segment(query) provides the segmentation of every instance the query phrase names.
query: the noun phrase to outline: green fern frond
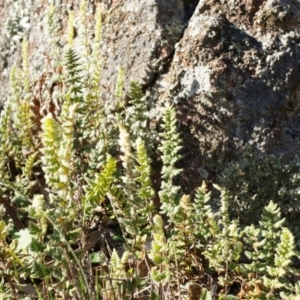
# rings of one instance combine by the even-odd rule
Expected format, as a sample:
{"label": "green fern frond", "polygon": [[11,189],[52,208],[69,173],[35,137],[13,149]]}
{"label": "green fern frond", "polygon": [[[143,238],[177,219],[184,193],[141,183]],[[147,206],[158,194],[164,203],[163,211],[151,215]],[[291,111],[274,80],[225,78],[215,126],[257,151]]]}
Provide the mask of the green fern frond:
{"label": "green fern frond", "polygon": [[82,79],[81,70],[82,72],[80,61],[79,63],[80,58],[72,48],[69,48],[65,56],[66,60],[66,81],[68,85],[69,90],[68,92],[71,96],[71,103],[78,102],[82,102]]}
{"label": "green fern frond", "polygon": [[60,141],[61,137],[58,123],[51,114],[47,114],[41,121],[42,125],[41,141],[43,146],[41,150],[42,156],[41,160],[42,160],[43,169],[45,173],[45,178],[48,185],[52,187],[57,189],[59,180],[57,177],[58,171],[60,167],[59,151],[60,147]]}
{"label": "green fern frond", "polygon": [[116,168],[117,163],[115,159],[110,156],[108,156],[106,164],[105,164],[101,173],[97,175],[94,181],[89,183],[89,184],[86,191],[86,198],[85,202],[94,203],[98,205],[99,204],[104,201],[106,194],[110,191],[112,183],[114,182],[115,178],[115,174],[117,167]]}
{"label": "green fern frond", "polygon": [[23,175],[29,179],[31,177],[33,168],[36,162],[36,159],[38,155],[38,152],[34,152],[36,153],[31,154],[26,160],[23,170]]}
{"label": "green fern frond", "polygon": [[22,64],[23,90],[26,98],[27,98],[27,94],[30,93],[30,79],[29,66],[28,47],[28,43],[26,39],[23,39],[22,46]]}
{"label": "green fern frond", "polygon": [[228,227],[230,223],[229,208],[229,200],[227,191],[219,186],[220,185],[213,184],[214,188],[215,188],[221,192],[221,207],[219,213],[221,218],[221,222],[222,226],[227,227]]}
{"label": "green fern frond", "polygon": [[[140,184],[143,184],[148,191],[151,191],[149,173],[147,175],[147,170],[142,171],[145,176],[149,179],[138,177],[140,168],[139,167],[134,159],[134,154],[131,142],[131,138],[128,130],[123,125],[119,125],[120,135],[119,144],[123,155],[120,156],[124,170],[124,176],[120,177],[122,181],[122,189],[123,193],[126,198],[126,202],[117,204],[123,215],[119,215],[119,221],[121,221],[125,229],[133,238],[133,240],[128,240],[129,244],[135,245],[137,240],[148,231],[149,234],[149,226],[146,226],[153,209],[153,206],[150,199],[144,199],[139,197]],[[145,167],[147,163],[146,151],[142,145],[139,149],[140,153],[144,157],[140,157],[140,161]],[[150,171],[150,167],[148,164],[148,173]],[[149,181],[145,183],[144,179]],[[145,184],[149,184],[146,188]],[[140,192],[145,192],[145,188],[144,190]],[[144,150],[144,153],[140,152]]]}
{"label": "green fern frond", "polygon": [[10,87],[9,96],[7,100],[8,106],[9,111],[12,112],[10,116],[6,118],[6,124],[10,126],[10,132],[6,132],[11,136],[7,141],[9,145],[9,156],[15,157],[15,162],[17,166],[22,165],[23,156],[22,151],[22,139],[20,139],[19,130],[20,128],[22,132],[22,126],[18,120],[18,114],[20,106],[20,103],[22,99],[22,71],[15,65],[11,68],[10,77]]}
{"label": "green fern frond", "polygon": [[[30,82],[29,69],[28,46],[28,42],[24,38],[22,45],[22,70],[18,71],[15,67],[11,73],[11,82],[14,86],[11,93],[13,108],[15,116],[14,117],[13,122],[15,129],[16,136],[15,137],[17,142],[21,145],[23,155],[26,160],[26,154],[31,152],[35,146],[35,141],[37,138],[33,136],[32,131],[35,125],[33,121],[33,112],[31,108],[32,103],[31,99]],[[16,97],[21,97],[17,100]]]}
{"label": "green fern frond", "polygon": [[48,28],[50,35],[51,35],[55,34],[56,36],[58,29],[59,31],[59,22],[57,13],[55,5],[52,3],[49,7],[47,17],[47,22]]}
{"label": "green fern frond", "polygon": [[0,144],[2,156],[5,154],[9,155],[8,154],[13,152],[12,147],[13,147],[12,142],[11,136],[13,132],[12,122],[11,118],[12,114],[12,108],[11,104],[9,100],[7,100],[4,105],[2,112],[1,110],[0,125],[0,138],[1,144]]}
{"label": "green fern frond", "polygon": [[[163,129],[163,133],[159,134],[162,138],[162,145],[158,148],[162,153],[161,157],[165,167],[169,166],[172,168],[172,172],[176,172],[175,176],[179,174],[177,172],[182,170],[175,168],[175,164],[182,158],[179,152],[182,148],[180,137],[180,135],[177,131],[177,121],[175,108],[171,106],[167,106],[164,113],[163,118],[163,122],[161,126]],[[162,174],[164,179],[164,177],[168,178],[175,177],[170,174]]]}
{"label": "green fern frond", "polygon": [[27,155],[34,149],[37,137],[33,137],[32,131],[35,125],[33,121],[33,112],[31,108],[31,100],[30,81],[29,68],[28,47],[28,43],[26,39],[24,39],[22,45],[22,69],[18,69],[15,65],[12,69],[10,75],[10,84],[11,84],[8,102],[10,103],[11,115],[11,123],[14,134],[10,139],[11,146],[10,149],[18,159],[15,160],[16,165],[21,167],[24,163],[24,159],[27,159]]}
{"label": "green fern frond", "polygon": [[26,150],[24,151],[29,152],[30,152],[35,145],[34,140],[34,138],[32,134],[32,129],[33,129],[35,125],[33,121],[33,111],[32,111],[30,103],[29,103],[25,101],[21,101],[19,105],[19,109],[18,111],[16,125],[18,130],[18,134],[22,143],[22,145]]}
{"label": "green fern frond", "polygon": [[181,169],[176,168],[176,163],[181,159],[181,155],[179,153],[182,148],[181,143],[180,136],[177,132],[177,125],[176,112],[173,106],[167,106],[164,113],[163,117],[163,121],[162,125],[163,131],[160,135],[161,137],[161,146],[158,148],[162,154],[161,157],[163,164],[162,170],[161,172],[163,180],[161,185],[161,189],[159,193],[161,200],[162,204],[161,209],[162,213],[166,213],[170,218],[171,220],[175,217],[174,211],[174,207],[178,206],[179,202],[179,197],[178,193],[180,188],[174,185],[173,182],[174,178],[181,173]]}
{"label": "green fern frond", "polygon": [[205,184],[201,184],[203,185],[197,189],[193,205],[194,210],[193,217],[195,240],[200,241],[201,247],[205,247],[212,240],[219,230],[217,222],[214,214],[210,205],[208,204],[211,198],[211,192],[206,192],[205,188]]}
{"label": "green fern frond", "polygon": [[150,160],[147,153],[147,150],[144,143],[141,139],[138,139],[136,149],[136,159],[138,164],[136,167],[136,173],[140,175],[134,179],[139,184],[139,188],[137,192],[139,197],[145,205],[145,203],[147,203],[149,212],[150,214],[153,210],[153,204],[152,200],[154,196],[154,191],[152,187],[152,184],[150,176],[151,176],[151,171]]}
{"label": "green fern frond", "polygon": [[261,249],[264,253],[264,258],[266,265],[272,266],[274,263],[274,259],[276,251],[276,248],[280,240],[282,226],[285,221],[286,220],[281,218],[281,213],[280,209],[277,204],[272,201],[271,200],[269,204],[263,211],[260,223],[262,237],[265,239],[265,243]]}
{"label": "green fern frond", "polygon": [[287,228],[283,228],[281,234],[280,238],[280,242],[277,247],[276,249],[275,260],[275,264],[278,268],[287,269],[287,268],[292,262],[291,258],[295,255],[295,246],[294,237],[290,230]]}
{"label": "green fern frond", "polygon": [[130,84],[130,91],[128,104],[126,108],[124,120],[124,124],[129,128],[130,128],[130,132],[133,140],[140,138],[148,145],[150,140],[148,131],[147,126],[148,115],[147,102],[145,95],[140,86],[136,82],[132,81]]}
{"label": "green fern frond", "polygon": [[69,194],[69,201],[71,201],[71,184],[72,176],[76,171],[75,165],[74,150],[74,130],[76,119],[76,111],[79,104],[77,103],[70,104],[70,99],[69,95],[66,95],[66,99],[63,104],[62,111],[60,118],[61,122],[60,131],[61,129],[60,140],[60,145],[58,153],[60,167],[58,173],[60,184],[60,193],[64,192],[63,191]]}
{"label": "green fern frond", "polygon": [[169,254],[169,250],[168,245],[165,240],[165,237],[163,227],[163,221],[161,215],[155,215],[153,218],[153,225],[154,223],[152,246],[149,255],[155,266],[151,268],[151,272],[150,273],[151,279],[157,282],[165,284],[169,280],[170,276]]}

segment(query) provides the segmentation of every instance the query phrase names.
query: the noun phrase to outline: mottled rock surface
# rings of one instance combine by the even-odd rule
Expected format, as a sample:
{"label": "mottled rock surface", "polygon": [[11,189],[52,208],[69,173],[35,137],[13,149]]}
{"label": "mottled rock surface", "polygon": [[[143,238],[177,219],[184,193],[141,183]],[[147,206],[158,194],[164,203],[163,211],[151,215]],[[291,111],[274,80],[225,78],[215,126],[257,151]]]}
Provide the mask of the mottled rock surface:
{"label": "mottled rock surface", "polygon": [[[298,159],[300,135],[300,2],[291,0],[209,0],[193,1],[167,0],[126,1],[114,0],[99,1],[93,0],[93,9],[99,4],[103,12],[103,35],[102,42],[103,65],[102,82],[105,101],[112,101],[117,75],[117,66],[123,67],[126,75],[126,90],[130,79],[135,79],[141,84],[155,103],[153,110],[158,120],[162,112],[161,108],[168,100],[176,106],[184,144],[182,165],[184,171],[178,182],[186,193],[190,193],[205,180],[209,183],[218,182],[229,190],[233,210],[244,222],[253,221],[247,217],[257,218],[262,208],[272,199],[278,202],[291,221],[299,216],[300,184]],[[22,9],[14,10],[13,5],[22,1],[8,1],[0,6],[1,38],[0,43],[1,53],[0,72],[1,76],[0,99],[6,99],[9,70],[13,62],[20,61],[20,56],[18,31],[28,36],[30,44],[31,69],[42,71],[49,43],[45,36],[47,1],[39,0],[21,4]],[[66,26],[69,9],[79,10],[77,1],[61,1],[56,3],[60,10],[62,27]]]}
{"label": "mottled rock surface", "polygon": [[[159,102],[164,103],[167,98],[176,103],[181,129],[184,133],[185,159],[183,163],[185,174],[183,186],[190,192],[203,179],[210,181],[219,181],[230,190],[236,202],[232,209],[246,222],[259,216],[262,208],[269,199],[279,201],[284,212],[295,217],[298,213],[299,170],[297,158],[299,153],[300,95],[300,2],[285,1],[200,1],[176,49],[168,72],[159,78],[154,86],[159,92]],[[254,212],[249,219],[249,210]]]}

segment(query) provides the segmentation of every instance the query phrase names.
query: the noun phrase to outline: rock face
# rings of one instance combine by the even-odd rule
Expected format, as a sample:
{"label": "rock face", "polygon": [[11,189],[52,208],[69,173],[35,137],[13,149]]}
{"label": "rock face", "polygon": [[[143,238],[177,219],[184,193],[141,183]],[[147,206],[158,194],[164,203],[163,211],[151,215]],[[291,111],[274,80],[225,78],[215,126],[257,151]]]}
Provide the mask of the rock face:
{"label": "rock face", "polygon": [[[169,101],[176,106],[184,144],[182,165],[184,171],[178,182],[186,193],[190,193],[205,179],[207,183],[217,182],[228,189],[232,202],[232,211],[245,223],[258,217],[262,208],[272,199],[279,203],[284,213],[291,222],[298,216],[300,179],[298,159],[300,132],[300,2],[291,0],[184,0],[148,0],[144,1],[130,0],[108,0],[99,2],[95,0],[91,4],[91,15],[99,4],[103,12],[103,29],[102,44],[103,64],[102,83],[105,101],[112,101],[117,75],[117,66],[123,67],[126,75],[125,90],[131,78],[137,80],[145,89],[150,97],[155,100],[153,110],[159,120],[162,105]],[[43,55],[49,42],[42,33],[45,29],[47,4],[42,0],[26,5],[12,18],[12,8],[18,1],[1,5],[1,35],[6,36],[0,43],[2,55],[0,96],[3,100],[7,92],[8,70],[20,55],[15,31],[24,32],[29,37],[31,58],[36,69],[42,68]],[[56,1],[61,14],[61,24],[65,26],[69,9],[79,10],[77,1]]]}
{"label": "rock face", "polygon": [[186,157],[184,164],[186,177],[184,186],[190,188],[199,183],[200,178],[208,180],[217,180],[231,192],[238,204],[238,209],[246,213],[236,212],[246,223],[250,211],[254,212],[253,216],[258,216],[267,199],[275,199],[282,203],[282,208],[288,215],[297,211],[298,191],[298,165],[296,157],[299,151],[300,91],[300,74],[299,70],[300,48],[299,42],[300,24],[300,3],[291,1],[212,1],[200,1],[181,39],[178,43],[168,72],[159,78],[154,86],[159,93],[159,102],[164,102],[167,98],[177,104],[178,115],[184,134]]}

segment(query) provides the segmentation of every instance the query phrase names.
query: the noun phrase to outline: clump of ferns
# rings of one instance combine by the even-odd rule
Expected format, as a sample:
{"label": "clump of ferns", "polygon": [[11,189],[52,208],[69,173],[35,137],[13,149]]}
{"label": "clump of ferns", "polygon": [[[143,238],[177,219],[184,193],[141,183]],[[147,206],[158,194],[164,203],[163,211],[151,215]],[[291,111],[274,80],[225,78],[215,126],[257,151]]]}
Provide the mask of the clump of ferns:
{"label": "clump of ferns", "polygon": [[[151,186],[150,174],[151,175],[150,161],[145,142],[146,132],[146,126],[138,130],[142,118],[146,122],[146,109],[144,103],[143,93],[136,83],[132,82],[129,102],[131,106],[131,111],[126,110],[120,118],[119,131],[120,158],[122,165],[122,170],[120,170],[119,183],[116,187],[115,191],[111,196],[111,204],[125,233],[127,233],[127,244],[134,249],[140,250],[147,237],[150,238],[150,225],[154,209],[152,200],[154,196],[154,192]],[[122,95],[118,94],[119,98]],[[137,129],[140,136],[137,134]]]}
{"label": "clump of ferns", "polygon": [[[11,186],[11,191],[15,189],[23,193],[27,194],[34,183],[32,179],[32,168],[37,163],[38,151],[39,137],[34,134],[35,125],[33,119],[31,96],[30,79],[28,65],[28,43],[24,38],[22,45],[22,69],[13,66],[10,75],[10,89],[9,96],[5,104],[4,109],[1,114],[1,157],[1,165],[2,186]],[[16,177],[16,180],[14,184],[9,180]]]}
{"label": "clump of ferns", "polygon": [[[76,128],[75,132],[76,136],[75,140],[77,153],[80,157],[77,162],[81,164],[82,173],[88,172],[92,175],[93,171],[99,170],[105,160],[105,156],[109,151],[110,145],[107,145],[108,138],[105,133],[107,130],[105,127],[105,118],[103,114],[103,104],[100,98],[101,59],[100,52],[101,26],[101,13],[98,9],[95,16],[95,22],[94,39],[92,43],[92,49],[90,50],[86,40],[86,36],[81,33],[81,41],[83,38],[83,46],[86,51],[79,57],[73,48],[73,36],[74,32],[73,28],[74,16],[70,13],[68,41],[69,39],[69,48],[66,53],[65,86],[66,90],[70,97],[71,101],[79,103],[77,114]],[[85,32],[87,24],[83,16],[86,14],[87,6],[86,1],[81,1],[80,15],[81,25],[79,29]]]}
{"label": "clump of ferns", "polygon": [[[0,159],[0,177],[1,183],[0,189],[3,194],[6,190],[5,184],[9,183],[11,174],[9,167],[9,163],[11,159],[14,159],[14,155],[15,149],[13,146],[13,140],[9,138],[15,136],[11,134],[13,133],[12,123],[12,118],[11,120],[12,112],[12,105],[9,99],[5,102],[3,109],[1,113],[0,124],[0,148],[1,152]],[[12,77],[12,71],[10,76]],[[12,81],[11,77],[10,81]]]}
{"label": "clump of ferns", "polygon": [[277,205],[272,201],[264,209],[260,222],[260,228],[253,225],[246,227],[243,232],[245,247],[245,256],[249,259],[249,263],[243,265],[243,271],[247,273],[250,281],[246,283],[249,290],[248,294],[253,297],[266,297],[272,299],[277,299],[279,290],[283,300],[288,296],[299,295],[299,289],[297,292],[297,286],[292,284],[290,280],[295,271],[291,266],[293,256],[300,256],[296,251],[294,237],[288,228],[282,226],[286,220],[281,218],[281,212]]}
{"label": "clump of ferns", "polygon": [[[180,187],[174,184],[174,178],[180,175],[181,170],[177,168],[177,162],[181,159],[180,150],[182,149],[180,135],[177,131],[177,123],[176,112],[173,106],[167,105],[164,112],[162,120],[161,145],[159,149],[161,153],[161,158],[163,166],[161,171],[162,181],[159,193],[161,204],[160,215],[156,215],[153,233],[152,248],[150,256],[153,260],[155,265],[151,271],[151,277],[159,286],[158,294],[162,297],[162,292],[170,282],[175,284],[178,288],[181,283],[179,278],[182,278],[190,272],[192,264],[197,265],[198,263],[190,251],[195,241],[196,236],[201,230],[197,226],[202,227],[197,222],[195,226],[195,209],[199,203],[192,204],[188,195],[180,195]],[[167,224],[164,225],[162,220],[161,215],[165,215]],[[199,199],[199,201],[207,201],[207,199]],[[206,217],[203,211],[203,220]]]}
{"label": "clump of ferns", "polygon": [[[42,276],[42,271],[48,273],[49,270],[49,280],[54,276],[59,282],[70,281],[70,287],[73,287],[78,295],[83,289],[85,294],[87,286],[89,285],[85,284],[85,288],[80,288],[81,281],[85,282],[85,277],[84,273],[80,268],[79,258],[74,253],[70,245],[75,246],[81,238],[83,229],[78,224],[78,215],[81,211],[81,207],[76,200],[76,187],[73,180],[76,169],[76,158],[74,146],[74,131],[76,119],[76,110],[79,103],[71,103],[70,98],[66,97],[59,118],[60,124],[51,113],[47,115],[42,119],[42,131],[41,136],[42,146],[40,151],[42,155],[41,158],[45,179],[49,190],[48,199],[37,198],[45,208],[38,211],[42,214],[48,223],[53,233],[44,237],[47,241],[49,248],[43,249],[42,254],[57,258],[52,264],[44,265],[43,260],[39,262],[39,275]],[[36,234],[44,235],[39,228],[31,224],[30,230]],[[31,211],[31,217],[35,219],[41,219],[41,216],[37,215],[37,209]],[[73,269],[73,265],[79,266],[79,272]]]}
{"label": "clump of ferns", "polygon": [[237,220],[230,220],[229,211],[229,203],[227,191],[216,185],[213,186],[221,192],[221,206],[217,214],[216,214],[209,220],[210,226],[210,236],[206,242],[205,250],[203,253],[204,257],[208,260],[210,268],[211,268],[218,273],[218,282],[225,290],[226,294],[229,286],[235,281],[235,275],[239,268],[239,262],[243,248],[243,245],[241,241],[241,230]]}
{"label": "clump of ferns", "polygon": [[[82,228],[75,225],[80,221],[77,217],[82,208],[82,197],[80,187],[83,183],[83,174],[86,170],[87,166],[87,162],[82,159],[83,147],[82,139],[83,133],[81,118],[88,109],[84,102],[84,95],[83,91],[84,85],[80,58],[73,49],[73,17],[70,13],[68,37],[68,45],[64,60],[62,60],[63,66],[62,79],[64,83],[64,89],[61,95],[61,106],[59,115],[53,115],[50,113],[42,119],[42,127],[41,138],[42,146],[40,150],[41,156],[42,167],[49,192],[48,207],[46,206],[45,213],[47,219],[54,227],[54,233],[49,237],[48,244],[56,248],[57,241],[62,239],[62,247],[66,249],[63,252],[59,251],[50,253],[50,256],[58,256],[61,263],[62,269],[56,263],[50,267],[58,267],[55,276],[62,281],[67,277],[73,280],[74,288],[79,291],[78,285],[81,284],[75,278],[84,279],[83,271],[78,278],[76,271],[69,269],[72,264],[78,265],[76,258],[68,247],[68,245],[75,245],[82,236]],[[65,270],[69,270],[66,275]]]}
{"label": "clump of ferns", "polygon": [[0,275],[2,279],[1,282],[1,292],[7,295],[11,295],[16,299],[18,298],[17,294],[13,286],[13,280],[18,280],[20,277],[20,269],[24,266],[24,262],[19,257],[21,253],[17,250],[17,245],[16,241],[9,243],[10,238],[10,234],[12,230],[13,224],[4,221],[5,211],[4,207],[0,205],[0,260],[2,266],[0,270]]}
{"label": "clump of ferns", "polygon": [[[102,66],[100,47],[102,24],[102,19],[100,9],[98,8],[95,14],[95,22],[94,37],[90,54],[87,46],[86,47],[87,56],[85,59],[86,63],[85,74],[85,83],[84,102],[87,108],[85,115],[82,118],[82,127],[84,128],[83,139],[90,141],[86,144],[88,145],[87,153],[89,160],[89,173],[93,173],[94,171],[99,170],[105,160],[105,156],[110,152],[111,145],[110,144],[112,139],[106,124],[106,118],[104,112],[104,104],[101,100],[101,89],[100,85]],[[84,0],[81,6],[83,9],[86,5]]]}
{"label": "clump of ferns", "polygon": [[[122,230],[126,251],[120,260],[113,251],[110,266],[110,276],[117,278],[120,282],[114,282],[113,285],[117,292],[121,290],[116,288],[129,280],[132,285],[127,284],[127,288],[132,291],[137,289],[141,284],[141,279],[134,266],[129,273],[123,269],[130,255],[133,255],[135,263],[142,259],[144,254],[145,241],[151,239],[151,227],[154,210],[153,200],[154,192],[151,186],[151,172],[149,155],[144,141],[140,136],[135,140],[132,136],[134,127],[133,122],[140,122],[140,114],[135,114],[133,118],[129,118],[126,111],[119,120],[124,124],[119,124],[119,141],[120,151],[119,162],[110,156],[108,156],[101,172],[96,176],[96,180],[90,180],[86,190],[86,201],[87,209],[91,204],[100,205],[105,201],[106,196],[108,197],[113,216],[117,218]],[[141,95],[141,89],[138,94],[135,89],[135,93],[131,93],[132,100],[132,111],[139,107],[138,101],[143,101]],[[113,262],[122,261],[122,265],[115,266]],[[135,83],[130,83],[133,88],[137,87]],[[121,273],[116,270],[123,270]],[[138,113],[143,114],[142,110]],[[145,127],[142,131],[146,131]]]}

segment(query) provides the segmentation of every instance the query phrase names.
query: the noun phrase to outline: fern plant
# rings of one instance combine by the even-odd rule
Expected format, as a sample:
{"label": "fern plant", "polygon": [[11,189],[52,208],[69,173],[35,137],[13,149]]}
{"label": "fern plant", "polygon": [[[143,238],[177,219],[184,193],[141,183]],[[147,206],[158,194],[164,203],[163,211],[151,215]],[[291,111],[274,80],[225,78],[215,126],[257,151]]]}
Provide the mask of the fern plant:
{"label": "fern plant", "polygon": [[242,250],[243,245],[240,240],[240,235],[241,235],[237,220],[231,221],[229,215],[228,206],[229,208],[228,198],[226,191],[222,190],[219,186],[215,185],[221,192],[221,207],[219,213],[218,223],[218,227],[213,226],[212,229],[217,229],[213,234],[213,239],[210,245],[207,246],[203,254],[208,260],[211,267],[220,274],[218,277],[220,284],[225,287],[225,293],[227,293],[227,289],[229,285],[231,285],[234,280],[233,274],[237,270],[238,266],[238,262],[240,258]]}
{"label": "fern plant", "polygon": [[[175,184],[182,174],[178,166],[181,157],[182,142],[178,131],[175,107],[168,105],[163,109],[158,146],[158,137],[150,128],[149,102],[142,89],[135,82],[125,83],[124,69],[120,68],[113,101],[102,101],[100,86],[102,62],[100,49],[101,27],[101,12],[96,10],[94,36],[89,27],[91,2],[81,0],[79,16],[70,12],[66,48],[59,48],[60,26],[56,8],[51,5],[48,18],[51,48],[46,55],[46,72],[36,80],[29,70],[27,42],[22,43],[22,68],[13,67],[10,78],[11,88],[0,119],[0,299],[4,293],[15,299],[29,298],[24,287],[30,288],[34,297],[41,299],[271,299],[299,299],[300,286],[292,280],[299,272],[293,268],[293,257],[298,255],[293,234],[285,226],[278,206],[272,202],[265,208],[260,223],[244,228],[229,214],[229,193],[218,185],[220,208],[211,208],[211,193],[205,183],[195,191],[195,195],[182,195],[180,186]],[[154,180],[151,168],[157,159],[161,158],[161,186],[154,190]],[[57,83],[48,97],[44,92],[48,74]],[[158,212],[152,200],[158,196],[161,206]],[[78,42],[74,37],[74,22],[77,22]],[[233,292],[235,286],[240,286],[239,292]]]}
{"label": "fern plant", "polygon": [[252,246],[253,251],[245,251],[246,256],[251,260],[251,263],[243,265],[247,271],[253,273],[253,281],[261,279],[262,281],[262,287],[260,293],[268,295],[269,298],[276,298],[276,290],[282,289],[282,292],[289,291],[291,294],[295,289],[288,283],[287,279],[293,272],[289,266],[292,262],[292,257],[296,255],[295,248],[294,238],[290,231],[282,226],[286,219],[281,219],[281,212],[277,205],[271,201],[268,206],[264,209],[260,223],[261,227],[257,229],[253,226],[246,227],[244,231],[245,237],[246,245]]}

